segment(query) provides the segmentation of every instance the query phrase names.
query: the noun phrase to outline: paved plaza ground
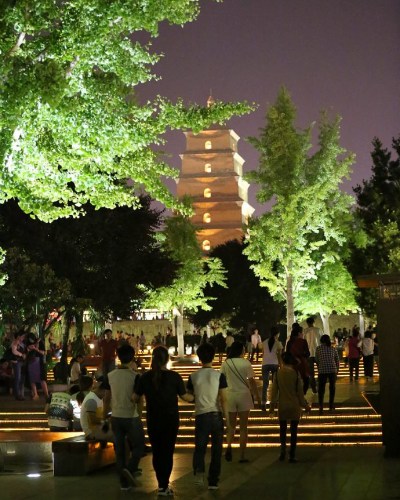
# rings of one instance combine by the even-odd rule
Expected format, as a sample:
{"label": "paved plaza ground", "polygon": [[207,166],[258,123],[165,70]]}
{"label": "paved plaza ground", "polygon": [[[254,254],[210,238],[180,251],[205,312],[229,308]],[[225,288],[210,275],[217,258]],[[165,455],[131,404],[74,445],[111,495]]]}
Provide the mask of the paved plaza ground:
{"label": "paved plaza ground", "polygon": [[[400,499],[400,459],[383,459],[383,449],[379,447],[351,447],[347,448],[329,447],[308,448],[303,446],[298,453],[299,462],[295,464],[282,463],[277,460],[278,453],[277,449],[250,449],[248,453],[250,464],[239,464],[236,456],[232,463],[223,462],[220,489],[216,491],[209,491],[204,487],[194,486],[191,465],[192,454],[190,450],[176,452],[172,483],[176,499],[186,500],[217,499],[241,500],[245,499],[292,500],[302,499],[309,500],[387,500]],[[119,492],[119,484],[113,467],[85,477],[53,477],[51,471],[43,473],[40,478],[27,478],[26,474],[2,475],[0,479],[0,499],[5,500],[76,500],[123,499],[127,498],[144,499],[156,498],[156,483],[150,455],[142,460],[143,473],[140,486],[128,492]]]}

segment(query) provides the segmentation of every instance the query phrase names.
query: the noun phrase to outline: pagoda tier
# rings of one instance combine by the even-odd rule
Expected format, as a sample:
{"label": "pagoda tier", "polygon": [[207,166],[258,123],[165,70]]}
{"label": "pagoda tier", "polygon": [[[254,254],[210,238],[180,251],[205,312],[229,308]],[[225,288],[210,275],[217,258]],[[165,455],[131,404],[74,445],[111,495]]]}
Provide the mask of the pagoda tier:
{"label": "pagoda tier", "polygon": [[186,151],[181,155],[182,163],[181,175],[177,181],[177,197],[191,196],[195,213],[191,220],[198,228],[198,239],[204,251],[233,239],[241,240],[244,235],[244,227],[254,210],[247,202],[247,195],[249,184],[242,178],[244,161],[237,151],[237,144],[239,137],[232,129],[214,129],[203,131],[197,134],[186,132]]}

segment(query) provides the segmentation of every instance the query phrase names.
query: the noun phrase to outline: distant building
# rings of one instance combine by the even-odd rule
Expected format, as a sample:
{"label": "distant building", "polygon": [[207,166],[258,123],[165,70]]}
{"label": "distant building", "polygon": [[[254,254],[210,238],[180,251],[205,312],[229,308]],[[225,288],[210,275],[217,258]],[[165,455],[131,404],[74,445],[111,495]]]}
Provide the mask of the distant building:
{"label": "distant building", "polygon": [[[188,194],[192,199],[195,213],[191,220],[199,229],[197,234],[198,240],[204,252],[208,252],[211,248],[233,239],[242,240],[244,233],[244,228],[255,209],[248,204],[248,189],[249,185],[243,178],[243,158],[238,154],[237,147],[239,136],[231,129],[214,127],[196,134],[192,132],[185,132],[186,140],[186,151],[181,155],[182,163],[181,175],[177,181],[177,194],[179,198]],[[209,98],[208,105],[212,104],[212,98]]]}

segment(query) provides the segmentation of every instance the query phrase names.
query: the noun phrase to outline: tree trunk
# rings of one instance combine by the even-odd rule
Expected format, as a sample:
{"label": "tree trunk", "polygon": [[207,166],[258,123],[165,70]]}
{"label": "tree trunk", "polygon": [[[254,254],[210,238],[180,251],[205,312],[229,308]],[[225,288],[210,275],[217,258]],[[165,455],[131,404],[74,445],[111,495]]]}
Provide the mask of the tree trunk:
{"label": "tree trunk", "polygon": [[323,327],[323,333],[329,335],[330,337],[330,326],[329,322],[330,314],[320,312],[320,315]]}
{"label": "tree trunk", "polygon": [[62,346],[62,353],[60,361],[57,366],[57,374],[55,368],[55,378],[63,383],[67,383],[68,373],[68,345],[70,329],[70,325],[73,317],[72,311],[66,311],[64,318],[64,326]]}
{"label": "tree trunk", "polygon": [[184,357],[185,353],[184,337],[183,324],[183,310],[184,312],[183,306],[179,306],[179,312],[177,318],[177,336],[178,356],[180,357]]}
{"label": "tree trunk", "polygon": [[293,286],[293,278],[291,274],[286,274],[286,282],[287,294],[286,298],[287,314],[287,336],[289,339],[292,325],[295,320],[294,313],[294,309]]}
{"label": "tree trunk", "polygon": [[362,337],[364,337],[365,327],[365,320],[362,312],[360,310],[359,315],[359,319],[360,333]]}
{"label": "tree trunk", "polygon": [[75,358],[79,354],[83,355],[87,354],[89,350],[87,345],[84,340],[83,335],[83,317],[84,309],[76,309],[75,314],[75,326],[76,328],[75,339],[72,345],[72,353]]}

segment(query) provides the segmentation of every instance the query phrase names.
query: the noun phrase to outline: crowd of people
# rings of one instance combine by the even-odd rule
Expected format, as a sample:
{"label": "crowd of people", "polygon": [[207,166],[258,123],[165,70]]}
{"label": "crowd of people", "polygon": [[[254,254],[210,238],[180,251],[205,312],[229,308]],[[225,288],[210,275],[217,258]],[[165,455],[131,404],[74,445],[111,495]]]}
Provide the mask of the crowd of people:
{"label": "crowd of people", "polygon": [[[161,342],[153,347],[150,370],[140,370],[140,361],[135,356],[137,351],[126,338],[113,338],[112,330],[105,330],[98,346],[102,361],[97,377],[88,376],[81,366],[84,356],[79,354],[70,360],[70,386],[67,391],[47,393],[44,344],[32,333],[17,332],[11,344],[7,363],[11,364],[10,387],[16,399],[24,399],[25,376],[29,378],[32,399],[38,399],[37,387],[40,383],[45,399],[50,431],[82,430],[88,440],[113,441],[120,489],[124,491],[136,486],[141,473],[140,462],[146,451],[142,417],[144,402],[146,406],[147,427],[159,496],[173,496],[169,481],[173,466],[174,451],[179,427],[178,398],[194,404],[195,422],[195,448],[193,458],[194,481],[198,485],[207,485],[210,490],[218,489],[223,448],[225,422],[226,447],[224,455],[227,462],[233,461],[233,444],[238,426],[239,440],[239,463],[247,463],[246,449],[249,412],[258,404],[265,413],[269,402],[269,417],[274,415],[277,408],[280,431],[280,461],[296,462],[297,431],[302,411],[310,412],[311,407],[305,398],[308,389],[318,395],[319,414],[323,414],[326,383],[329,383],[329,411],[335,411],[335,388],[339,365],[338,345],[333,345],[330,337],[315,327],[313,318],[307,318],[307,326],[304,330],[299,323],[294,323],[286,343],[280,341],[278,328],[272,328],[270,336],[262,342],[257,328],[251,333],[248,347],[230,334],[226,335],[226,357],[218,371],[212,367],[216,349],[204,336],[196,352],[202,367],[192,373],[186,382],[177,372],[168,369],[169,352]],[[359,378],[359,359],[363,358],[366,378],[373,377],[373,366],[377,350],[376,334],[369,328],[362,338],[356,326],[349,337],[340,339],[344,358],[350,368],[350,380]],[[260,394],[256,381],[252,361],[262,355],[262,389]],[[211,460],[207,474],[205,468],[205,453],[211,438]],[[290,425],[290,447],[287,455],[287,433]],[[267,396],[271,377],[272,381],[269,401]]]}

